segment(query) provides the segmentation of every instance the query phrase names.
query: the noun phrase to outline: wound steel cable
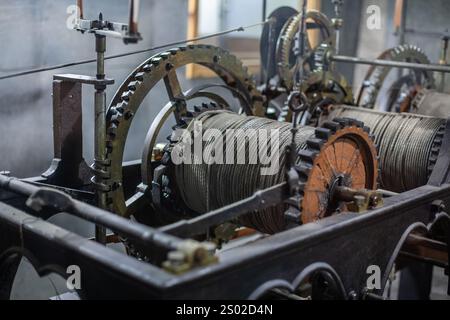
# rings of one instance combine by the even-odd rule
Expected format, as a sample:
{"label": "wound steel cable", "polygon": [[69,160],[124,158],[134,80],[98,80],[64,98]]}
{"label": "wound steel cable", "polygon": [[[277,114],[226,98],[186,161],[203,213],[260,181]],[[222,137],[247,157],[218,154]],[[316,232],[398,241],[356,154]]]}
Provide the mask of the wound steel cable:
{"label": "wound steel cable", "polygon": [[[202,164],[182,164],[174,166],[177,186],[186,205],[199,214],[223,207],[227,205],[251,196],[254,192],[280,183],[285,180],[285,171],[286,155],[284,151],[291,141],[291,125],[264,118],[244,116],[229,112],[213,111],[204,113],[195,119],[201,121],[203,131],[210,129],[219,130],[223,139],[210,139],[206,138],[203,142],[203,154],[204,160]],[[284,217],[285,205],[282,204],[256,213],[252,213],[240,218],[239,223],[266,233],[271,234],[284,229],[286,223]],[[308,127],[300,127],[296,136],[297,151],[306,148],[306,141],[314,135],[316,128]],[[230,153],[234,158],[234,164],[208,164],[215,155],[209,151],[223,149],[223,160],[226,161],[226,155]],[[261,175],[261,168],[268,167],[260,162],[259,154],[265,154],[270,163],[277,163],[278,167],[274,175]],[[255,130],[263,130],[267,139],[255,142],[249,138]],[[279,131],[279,146],[271,140],[271,130]],[[237,163],[238,155],[245,155],[245,164]],[[192,121],[187,129],[193,136],[194,126]],[[271,147],[278,148],[278,152],[272,152]],[[192,161],[199,156],[192,154]]]}
{"label": "wound steel cable", "polygon": [[384,189],[400,193],[419,187],[427,183],[438,156],[445,120],[441,119],[411,114],[385,113],[365,109],[342,106],[335,106],[333,111],[326,119],[331,119],[337,117],[353,118],[364,122],[368,126],[375,137],[375,142],[379,147],[379,152],[381,167],[381,184]]}

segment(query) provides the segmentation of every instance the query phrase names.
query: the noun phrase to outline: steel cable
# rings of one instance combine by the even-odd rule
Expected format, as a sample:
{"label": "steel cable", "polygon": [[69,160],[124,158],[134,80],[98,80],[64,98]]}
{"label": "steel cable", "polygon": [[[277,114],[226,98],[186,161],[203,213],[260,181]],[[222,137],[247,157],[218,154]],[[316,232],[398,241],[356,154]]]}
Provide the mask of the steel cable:
{"label": "steel cable", "polygon": [[[264,118],[243,116],[229,112],[218,111],[204,112],[194,120],[201,121],[203,133],[210,129],[218,130],[221,134],[222,139],[211,139],[206,135],[203,144],[203,164],[180,164],[175,166],[176,182],[180,193],[186,205],[191,209],[200,214],[216,209],[243,199],[252,195],[255,191],[275,185],[285,180],[285,173],[286,155],[284,151],[291,141],[291,125]],[[256,213],[250,213],[239,220],[241,224],[269,234],[285,229],[285,221],[284,217],[285,205],[282,204]],[[314,135],[315,128],[309,127],[300,127],[296,136],[297,151],[306,148],[306,141]],[[276,163],[278,166],[273,175],[262,175],[261,170],[269,158],[269,163]],[[217,163],[212,163],[212,157],[218,155],[210,152],[212,150],[223,150],[223,164]],[[279,144],[271,139],[272,129],[279,133]],[[194,121],[186,128],[192,137],[194,129]],[[245,163],[236,163],[239,155],[245,158]],[[262,164],[260,155],[266,154],[267,159]],[[232,155],[234,162],[229,164],[226,159]],[[191,160],[199,159],[198,155],[192,154]]]}
{"label": "steel cable", "polygon": [[379,152],[381,167],[381,184],[384,189],[396,192],[404,192],[426,184],[436,160],[436,155],[432,149],[439,145],[440,135],[445,124],[445,120],[443,119],[407,114],[387,113],[372,111],[366,109],[341,106],[336,106],[333,111],[325,120],[336,117],[352,118],[362,121],[370,128],[372,133],[375,137],[375,142],[379,147]]}
{"label": "steel cable", "polygon": [[[272,20],[267,18],[267,20],[257,23],[245,26],[243,26],[198,37],[178,41],[164,44],[149,48],[114,55],[106,56],[104,60],[109,60],[143,53],[147,53],[153,51],[170,47],[189,43],[193,42],[222,36],[228,34],[236,32],[242,32],[247,29],[252,28],[263,25],[270,22]],[[49,71],[85,64],[93,63],[97,61],[97,59],[87,59],[73,62],[55,65],[36,69],[26,70],[10,74],[0,76],[0,80],[8,79],[32,74]]]}

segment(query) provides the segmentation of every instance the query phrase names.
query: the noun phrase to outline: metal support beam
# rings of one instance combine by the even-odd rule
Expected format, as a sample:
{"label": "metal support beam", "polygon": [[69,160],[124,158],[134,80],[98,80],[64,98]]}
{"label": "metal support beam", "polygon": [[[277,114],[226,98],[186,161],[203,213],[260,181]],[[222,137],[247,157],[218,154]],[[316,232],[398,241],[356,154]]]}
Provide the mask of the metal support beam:
{"label": "metal support beam", "polygon": [[157,230],[129,220],[74,199],[59,191],[47,188],[40,188],[36,186],[22,181],[16,178],[0,175],[0,188],[1,188],[30,197],[26,203],[35,210],[44,209],[50,207],[54,209],[74,215],[94,223],[111,229],[119,234],[136,240],[148,245],[156,245],[171,250],[176,250],[185,241],[174,236],[163,233]]}
{"label": "metal support beam", "polygon": [[437,72],[450,73],[450,67],[448,66],[425,64],[414,63],[394,61],[385,60],[377,59],[374,60],[354,57],[338,55],[333,55],[328,58],[332,62],[337,62],[357,64],[362,64],[376,66],[383,66],[396,68],[413,69],[422,70],[433,71]]}

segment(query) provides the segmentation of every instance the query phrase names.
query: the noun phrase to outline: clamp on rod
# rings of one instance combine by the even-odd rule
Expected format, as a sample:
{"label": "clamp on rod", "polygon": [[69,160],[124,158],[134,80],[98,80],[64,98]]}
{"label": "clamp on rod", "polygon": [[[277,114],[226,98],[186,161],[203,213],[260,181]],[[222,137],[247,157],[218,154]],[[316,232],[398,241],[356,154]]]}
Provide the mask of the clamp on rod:
{"label": "clamp on rod", "polygon": [[139,1],[140,0],[130,0],[129,7],[129,13],[128,24],[106,21],[101,18],[98,20],[90,20],[84,19],[83,0],[77,0],[78,14],[75,22],[74,29],[83,33],[85,32],[118,38],[122,39],[125,44],[132,43],[136,43],[143,39],[138,31]]}
{"label": "clamp on rod", "polygon": [[138,29],[139,6],[139,0],[130,0],[129,7],[129,33],[133,35],[139,34]]}
{"label": "clamp on rod", "polygon": [[334,6],[335,16],[332,20],[333,25],[335,29],[336,36],[336,40],[335,53],[339,54],[340,47],[341,29],[343,25],[343,20],[341,16],[341,8],[344,4],[344,0],[331,0],[331,1]]}
{"label": "clamp on rod", "polygon": [[82,19],[84,18],[83,7],[83,0],[77,0],[78,15],[78,19]]}

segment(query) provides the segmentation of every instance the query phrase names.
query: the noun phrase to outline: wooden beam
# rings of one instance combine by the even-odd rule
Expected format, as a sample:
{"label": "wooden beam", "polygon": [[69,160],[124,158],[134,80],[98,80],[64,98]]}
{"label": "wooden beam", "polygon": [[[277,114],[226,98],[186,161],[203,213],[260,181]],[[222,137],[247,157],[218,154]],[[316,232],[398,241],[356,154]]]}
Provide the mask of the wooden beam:
{"label": "wooden beam", "polygon": [[[309,30],[308,33],[309,42],[313,48],[317,46],[319,43],[321,37],[320,32],[319,30]],[[320,11],[321,9],[321,0],[308,0],[307,5],[307,11],[311,10],[315,10]],[[298,9],[301,10],[303,4],[303,0],[299,0],[298,3]]]}
{"label": "wooden beam", "polygon": [[401,29],[403,17],[403,14],[404,0],[396,0],[395,6],[394,21],[394,26],[396,31],[398,31]]}
{"label": "wooden beam", "polygon": [[[189,39],[194,38],[198,36],[198,32],[199,0],[189,0],[188,3],[188,15],[187,38]],[[194,65],[191,64],[186,66],[186,77],[187,79],[191,79],[195,77],[196,69]]]}

